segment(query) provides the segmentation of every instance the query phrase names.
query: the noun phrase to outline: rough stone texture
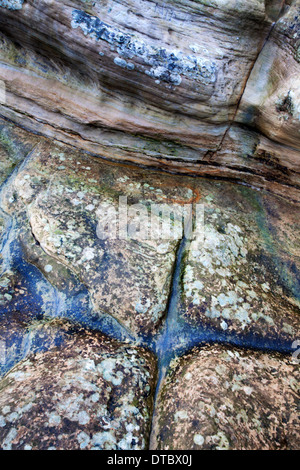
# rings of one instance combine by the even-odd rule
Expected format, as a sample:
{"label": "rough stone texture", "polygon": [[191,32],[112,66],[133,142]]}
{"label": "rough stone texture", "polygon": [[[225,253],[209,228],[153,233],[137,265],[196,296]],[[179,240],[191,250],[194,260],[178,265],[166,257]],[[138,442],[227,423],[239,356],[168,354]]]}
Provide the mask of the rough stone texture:
{"label": "rough stone texture", "polygon": [[32,355],[12,369],[0,382],[0,449],[5,450],[36,450],[68,450],[85,449],[106,450],[110,449],[129,450],[145,449],[148,443],[149,429],[151,420],[152,396],[155,379],[155,362],[151,354],[143,350],[120,344],[99,334],[86,331],[77,331],[74,335],[74,328],[73,333],[65,342],[62,347],[53,347],[47,352]]}
{"label": "rough stone texture", "polygon": [[179,308],[184,319],[195,328],[212,328],[225,333],[230,338],[232,334],[251,338],[254,343],[263,339],[292,342],[299,329],[299,267],[298,262],[300,253],[299,224],[299,209],[278,198],[227,183],[219,184],[203,182],[197,184],[201,197],[200,202],[204,207],[204,237],[197,236],[187,243],[182,277],[181,296]]}
{"label": "rough stone texture", "polygon": [[[0,434],[0,449],[193,449],[294,449],[300,446],[295,412],[298,395],[299,364],[291,356],[299,343],[299,205],[300,199],[299,0],[169,0],[96,0],[52,0],[0,1]],[[204,240],[198,230],[194,238],[183,237],[182,227],[192,228],[199,203],[204,211]],[[114,222],[120,206],[128,201],[128,225],[123,215]]]}
{"label": "rough stone texture", "polygon": [[[144,448],[149,448],[151,413],[156,373],[154,354],[145,353],[141,346],[152,349],[159,362],[159,384],[164,384],[164,373],[170,373],[169,360],[177,356],[183,365],[189,361],[188,351],[207,340],[230,342],[237,344],[292,352],[292,345],[299,332],[299,207],[282,198],[230,183],[172,175],[106,162],[64,144],[32,135],[2,120],[1,128],[17,158],[3,158],[5,183],[0,190],[1,208],[5,222],[1,248],[2,258],[0,283],[0,448],[13,448]],[[128,220],[131,235],[125,240],[101,239],[99,229],[113,218],[105,212],[104,203],[118,210],[119,196],[126,197],[129,205]],[[197,203],[204,207],[205,239],[203,245],[200,232],[193,240],[182,241],[182,210],[190,206],[195,212]],[[151,239],[143,239],[144,230],[159,219],[159,207],[172,203],[171,224],[178,238],[171,241],[167,230]],[[143,357],[150,375],[140,386],[140,414],[127,414],[132,405],[125,400],[137,386],[137,377],[145,377]],[[123,386],[110,390],[111,385],[101,386],[103,377],[111,374],[110,363],[119,360],[118,371],[127,377]],[[152,430],[152,447],[193,446],[188,440],[181,444],[167,436],[155,438]],[[266,432],[270,432],[279,420],[289,420],[285,406],[275,410]],[[99,404],[90,399],[86,381],[104,390]],[[280,423],[273,446],[294,448],[296,440],[283,443],[281,436],[285,431]],[[84,369],[79,352],[97,364],[106,361],[102,369]],[[160,204],[141,225],[135,215],[143,206],[147,217],[151,204]],[[249,448],[269,443],[266,435],[259,440],[254,429]],[[229,438],[217,433],[217,439],[210,446],[224,446]],[[81,409],[73,411],[70,396],[78,398]],[[137,363],[128,358],[127,349],[137,351]],[[277,355],[283,368],[292,357]],[[273,384],[265,383],[266,394],[271,394]],[[273,360],[273,355],[265,353],[265,363]],[[121,376],[118,372],[111,378],[117,383]],[[164,213],[161,221],[167,222],[170,214]],[[244,445],[238,433],[237,446]],[[235,409],[230,419],[234,424]],[[58,374],[56,383],[51,374]]]}
{"label": "rough stone texture", "polygon": [[[0,187],[2,186],[14,170],[24,159],[34,147],[36,143],[36,138],[28,133],[23,131],[19,128],[1,119],[0,122]],[[0,242],[7,223],[7,217],[0,206]],[[0,253],[0,268],[3,262],[2,256]],[[0,305],[3,301],[3,298],[0,293]]]}
{"label": "rough stone texture", "polygon": [[261,54],[256,62],[247,84],[241,103],[237,120],[252,125],[273,141],[281,143],[299,150],[300,142],[299,124],[300,114],[300,84],[299,71],[300,57],[299,53],[300,27],[299,17],[300,9],[300,2],[292,2],[286,13],[276,24]]}
{"label": "rough stone texture", "polygon": [[209,0],[197,2],[189,0],[165,2],[161,0],[140,2],[115,0],[91,2],[74,1],[54,2],[49,0],[29,1],[18,12],[1,7],[0,22],[2,30],[0,68],[0,79],[6,83],[6,101],[1,107],[1,114],[33,130],[108,158],[129,161],[181,172],[225,177],[267,189],[299,202],[299,96],[298,23],[299,1],[233,1]]}
{"label": "rough stone texture", "polygon": [[156,408],[152,448],[156,450],[188,449],[199,450],[271,450],[298,449],[299,428],[297,407],[299,398],[299,365],[292,364],[291,359],[277,354],[268,354],[252,351],[246,351],[218,346],[206,346],[201,349],[197,349],[171,364],[169,374],[161,387]]}
{"label": "rough stone texture", "polygon": [[[101,164],[69,148],[54,145],[42,140],[3,193],[3,206],[8,214],[17,215],[21,226],[18,234],[28,261],[38,267],[51,284],[64,291],[76,283],[76,278],[88,289],[93,307],[94,315],[105,313],[113,316],[134,333],[153,333],[161,321],[166,312],[178,240],[167,240],[163,238],[143,240],[133,234],[129,240],[110,239],[102,240],[97,236],[98,222],[105,226],[111,216],[106,215],[105,206],[109,206],[119,211],[119,196],[126,197],[130,205],[144,204],[144,211],[152,203],[162,204],[193,201],[195,195],[187,182],[176,185],[174,178],[166,176],[162,181],[159,175],[149,175],[145,172]],[[130,226],[135,229],[135,213],[133,209],[128,215]]]}

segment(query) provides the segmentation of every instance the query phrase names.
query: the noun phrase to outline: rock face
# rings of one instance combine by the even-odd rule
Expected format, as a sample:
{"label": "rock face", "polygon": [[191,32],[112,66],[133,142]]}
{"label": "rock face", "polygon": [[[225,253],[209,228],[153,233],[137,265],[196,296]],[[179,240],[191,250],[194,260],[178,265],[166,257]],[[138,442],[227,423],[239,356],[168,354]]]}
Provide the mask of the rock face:
{"label": "rock face", "polygon": [[0,18],[1,32],[0,79],[6,84],[6,98],[1,107],[1,114],[32,130],[58,139],[107,158],[140,163],[173,171],[224,177],[265,188],[299,202],[299,1],[196,1],[187,0],[166,2],[134,1],[30,1],[24,2],[2,2]]}
{"label": "rock face", "polygon": [[300,446],[296,420],[299,374],[300,239],[299,214],[299,1],[174,0],[169,2],[143,0],[71,1],[0,1],[0,449],[96,449],[103,450],[174,449],[295,449]]}
{"label": "rock face", "polygon": [[156,438],[154,442],[155,449],[159,449],[230,450],[278,450],[298,448],[297,415],[297,404],[296,395],[299,391],[297,364],[293,365],[278,355],[244,351],[218,346],[208,346],[198,350],[194,350],[187,356],[172,364],[170,373],[162,389],[158,400],[157,419],[155,423]]}
{"label": "rock face", "polygon": [[37,354],[32,358],[21,362],[6,375],[0,386],[0,431],[1,449],[6,450],[46,450],[105,449],[142,450],[147,446],[150,426],[153,387],[155,383],[155,362],[149,353],[127,346],[121,345],[102,336],[73,330],[72,334],[62,347],[53,348],[43,354]]}
{"label": "rock face", "polygon": [[[110,223],[109,229],[118,228],[118,218],[122,209],[120,197],[134,206],[128,214],[128,222],[134,232],[136,204],[142,205],[147,212],[150,203],[163,204],[167,201],[172,202],[181,197],[183,202],[193,199],[193,192],[188,185],[181,189],[173,190],[174,179],[168,178],[165,184],[166,188],[158,175],[149,176],[146,172],[138,171],[132,176],[133,170],[100,164],[70,149],[52,145],[45,141],[39,144],[13,178],[11,183],[3,193],[5,210],[28,223],[20,228],[19,236],[25,249],[28,260],[39,268],[51,283],[56,283],[63,291],[70,290],[70,282],[76,283],[75,277],[88,289],[95,311],[112,315],[121,323],[134,333],[150,333],[159,325],[166,311],[178,240],[170,241],[161,238],[140,240],[132,235],[131,239],[120,240],[116,230],[116,238],[105,238],[112,233],[105,230],[106,222]],[[111,223],[113,215],[110,211],[115,211],[115,224]],[[98,230],[103,232],[103,240]]]}
{"label": "rock face", "polygon": [[[291,228],[297,225],[298,211],[289,214],[287,222],[286,217],[290,207],[282,200],[257,194],[248,189],[224,183],[220,185],[201,182],[198,188],[201,193],[201,203],[205,216],[204,232],[203,237],[196,237],[186,244],[182,282],[182,293],[178,308],[187,322],[195,328],[214,328],[229,336],[237,334],[255,342],[273,338],[276,341],[293,341],[298,329],[298,306],[295,302],[295,295],[299,281],[299,272],[294,271],[293,258],[298,255],[297,242],[297,232],[292,233]],[[294,254],[290,256],[290,248]]]}
{"label": "rock face", "polygon": [[[299,367],[291,358],[299,329],[299,208],[276,196],[224,182],[163,174],[144,169],[108,164],[66,145],[30,134],[2,121],[6,141],[2,143],[6,175],[12,170],[8,149],[16,148],[19,162],[1,188],[1,212],[3,220],[0,290],[0,447],[4,449],[78,449],[139,449],[150,448],[157,449],[205,447],[256,448],[296,448],[296,436],[291,432]],[[205,424],[183,403],[179,403],[181,379],[177,374],[176,363],[191,370],[195,401],[202,395],[197,377],[211,394],[210,375],[218,367],[224,367],[224,381],[216,384],[216,393],[211,395],[211,408],[219,409],[219,399],[226,404],[226,420],[213,435],[210,421]],[[253,392],[249,408],[242,409],[236,381]],[[203,346],[207,340],[244,346],[245,351],[228,353],[225,346]],[[127,226],[119,225],[119,211],[123,211],[122,198],[126,198]],[[275,403],[267,418],[259,414],[270,396]],[[199,227],[194,215],[199,212],[204,217]],[[247,420],[251,423],[240,431],[241,420]],[[252,347],[279,353],[249,351]],[[159,398],[152,409],[156,386]],[[278,396],[286,395],[286,401],[280,405]],[[196,226],[192,233],[182,230],[186,227]],[[235,366],[242,368],[234,380]],[[186,402],[198,410],[189,396]],[[236,358],[232,366],[227,364],[230,357]],[[178,427],[184,417],[184,431]],[[115,229],[118,237],[111,237]],[[199,349],[188,352],[196,345]]]}

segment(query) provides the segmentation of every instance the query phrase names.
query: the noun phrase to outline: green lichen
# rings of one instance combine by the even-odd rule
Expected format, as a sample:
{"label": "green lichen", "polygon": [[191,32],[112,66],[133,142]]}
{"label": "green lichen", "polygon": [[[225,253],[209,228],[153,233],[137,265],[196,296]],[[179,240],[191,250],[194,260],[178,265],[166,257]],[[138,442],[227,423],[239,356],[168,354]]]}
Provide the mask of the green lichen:
{"label": "green lichen", "polygon": [[15,158],[16,156],[16,151],[15,146],[13,141],[7,134],[4,130],[1,130],[0,133],[0,143],[1,145],[11,158]]}

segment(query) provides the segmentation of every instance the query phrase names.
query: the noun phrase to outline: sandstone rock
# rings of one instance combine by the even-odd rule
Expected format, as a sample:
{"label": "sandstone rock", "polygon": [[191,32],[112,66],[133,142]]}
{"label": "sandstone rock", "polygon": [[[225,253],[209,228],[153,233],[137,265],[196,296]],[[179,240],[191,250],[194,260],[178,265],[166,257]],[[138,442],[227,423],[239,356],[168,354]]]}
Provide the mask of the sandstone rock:
{"label": "sandstone rock", "polygon": [[291,344],[299,331],[299,267],[297,261],[299,257],[299,245],[298,208],[286,204],[282,199],[253,191],[226,183],[219,184],[200,182],[198,186],[204,211],[204,236],[197,235],[194,240],[187,242],[185,255],[183,259],[182,292],[178,307],[184,320],[195,329],[212,329],[222,332],[224,338],[233,339],[236,335],[246,338],[253,344],[267,340]]}
{"label": "sandstone rock", "polygon": [[156,407],[152,448],[156,450],[174,450],[185,449],[202,450],[207,449],[230,450],[270,450],[297,449],[298,444],[297,419],[297,403],[299,396],[299,365],[293,363],[291,357],[285,357],[278,354],[239,350],[216,345],[193,350],[191,353],[174,362],[166,379],[162,384]]}
{"label": "sandstone rock", "polygon": [[[299,444],[296,417],[299,365],[290,357],[299,336],[299,214],[300,190],[299,0],[171,0],[95,0],[0,0],[0,449],[159,449],[296,449]],[[197,225],[194,214],[204,214],[204,225]],[[191,228],[198,228],[190,239]]]}
{"label": "sandstone rock", "polygon": [[[197,2],[172,2],[168,7],[145,0],[142,11],[138,3],[108,2],[105,6],[98,2],[87,4],[80,1],[69,2],[29,1],[20,12],[12,12],[5,9],[2,13],[3,32],[16,40],[21,30],[26,34],[22,37],[24,45],[35,48],[38,52],[47,50],[47,57],[51,54],[62,59],[69,65],[82,64],[88,77],[97,74],[103,84],[117,92],[123,86],[125,94],[135,85],[145,98],[170,110],[184,110],[187,115],[209,117],[215,122],[222,122],[234,111],[249,71],[271,26],[271,21],[267,19],[264,5],[260,1],[234,2],[213,1]],[[192,101],[201,94],[200,106]],[[185,35],[187,24],[190,29],[189,36]],[[224,42],[224,25],[228,33]],[[209,27],[212,17],[214,22],[213,27]],[[173,93],[175,87],[183,84],[180,88]],[[183,103],[188,98],[191,104]],[[151,24],[151,35],[148,29]]]}
{"label": "sandstone rock", "polygon": [[[179,240],[165,240],[162,236],[155,240],[149,231],[149,238],[144,240],[135,235],[135,213],[140,207],[133,204],[142,204],[147,217],[151,204],[177,203],[178,199],[188,202],[193,200],[194,194],[188,183],[178,182],[178,188],[173,177],[166,177],[162,180],[159,175],[149,175],[145,172],[101,164],[82,154],[74,152],[70,148],[53,146],[47,142],[41,143],[14,178],[3,197],[6,212],[13,214],[19,213],[18,219],[22,226],[19,233],[27,260],[39,268],[50,283],[72,296],[78,283],[84,285],[89,291],[95,315],[110,314],[135,334],[153,334],[161,322],[166,312],[176,251]],[[101,239],[96,233],[101,220],[104,229],[111,216],[106,215],[106,207],[116,210],[115,221],[118,229],[119,196],[126,198],[131,208],[128,213],[128,221],[133,233],[126,239],[120,239],[117,231],[115,238]],[[152,220],[159,220],[159,215],[154,215]],[[137,230],[143,230],[137,221]]]}
{"label": "sandstone rock", "polygon": [[6,84],[6,101],[1,107],[1,114],[32,130],[107,158],[123,160],[180,172],[225,177],[267,189],[299,202],[299,102],[297,81],[299,76],[297,22],[298,1],[234,2],[212,1],[194,2],[186,0],[167,3],[143,1],[142,10],[139,2],[110,1],[104,4],[100,2],[55,2],[43,0],[36,2],[28,1],[17,11],[1,8],[0,22],[3,33],[1,50],[0,77]]}
{"label": "sandstone rock", "polygon": [[152,396],[155,377],[155,362],[152,355],[144,350],[120,344],[99,334],[86,331],[71,336],[62,347],[51,348],[48,352],[35,354],[20,363],[3,378],[0,383],[0,446],[2,450],[19,449],[45,449],[69,450],[84,449],[110,449],[131,450],[144,449],[148,443],[152,404]]}
{"label": "sandstone rock", "polygon": [[[136,345],[151,347],[159,361],[159,377],[169,373],[168,383],[178,386],[168,361],[176,356],[183,369],[197,353],[188,351],[207,340],[291,351],[299,330],[299,290],[298,286],[299,230],[298,206],[279,197],[229,183],[164,174],[143,169],[108,163],[61,143],[34,136],[9,126],[16,146],[22,148],[23,139],[31,150],[22,163],[7,180],[0,193],[2,210],[8,223],[2,245],[3,267],[0,278],[0,374],[4,375],[0,384],[0,448],[94,448],[125,449],[148,448],[156,372],[154,356]],[[169,422],[173,427],[184,416],[197,436],[192,443],[181,431],[163,432],[164,424],[158,423],[157,410],[169,409],[169,396],[159,399],[156,406],[152,444],[152,448],[191,448],[202,443],[210,448],[233,446],[249,448],[296,448],[296,438],[288,429],[294,404],[285,388],[289,405],[275,406],[269,420],[255,416],[255,428],[250,426],[251,439],[245,443],[235,431],[228,435],[222,426],[213,434],[198,429],[190,409]],[[104,203],[118,210],[119,196],[127,197],[128,206],[129,237],[123,240],[99,237],[99,229],[114,219],[105,212]],[[195,240],[182,240],[182,210],[192,207],[195,213],[197,204],[204,205],[206,239],[202,245],[199,232]],[[177,236],[173,241],[166,231],[149,239],[140,237],[152,221],[157,225],[161,204],[173,207],[171,222]],[[288,367],[285,356],[260,352],[254,357],[264,357],[263,366],[268,378],[272,372],[274,361],[293,386],[296,366]],[[86,381],[104,390],[99,402],[89,399]],[[226,351],[226,347],[212,346],[205,351],[204,365],[215,359],[214,351]],[[257,384],[249,366],[243,376],[247,392]],[[82,353],[96,363],[106,362],[102,369],[84,369]],[[151,218],[140,224],[136,218],[137,211],[143,211],[141,205],[148,210],[154,208]],[[239,351],[242,369],[252,356],[250,351]],[[111,391],[111,385],[102,386],[102,381],[118,381],[121,373],[127,377]],[[133,396],[138,386],[139,406],[130,402],[125,411],[127,396]],[[71,406],[75,395],[84,398],[77,413]],[[241,419],[239,411],[227,417],[233,428]],[[149,376],[138,385],[144,366],[141,357],[146,360]],[[266,402],[256,398],[251,407],[264,410]],[[110,361],[120,364],[116,375],[111,375]],[[129,358],[128,350],[137,352],[137,363]],[[211,399],[225,396],[220,386]],[[164,213],[161,221],[170,221],[170,214]],[[88,325],[103,332],[90,332]],[[117,320],[115,324],[108,323],[108,318]],[[69,318],[70,324],[57,318]],[[241,414],[247,422],[247,410]],[[234,383],[229,372],[228,383]],[[266,387],[266,395],[274,397]],[[271,445],[271,432],[275,437]]]}
{"label": "sandstone rock", "polygon": [[300,110],[300,86],[299,69],[300,57],[299,53],[300,27],[299,20],[300,6],[298,1],[291,3],[285,14],[277,22],[251,73],[240,106],[237,121],[246,123],[258,129],[273,141],[279,142],[295,149],[299,150],[300,142],[299,124]]}

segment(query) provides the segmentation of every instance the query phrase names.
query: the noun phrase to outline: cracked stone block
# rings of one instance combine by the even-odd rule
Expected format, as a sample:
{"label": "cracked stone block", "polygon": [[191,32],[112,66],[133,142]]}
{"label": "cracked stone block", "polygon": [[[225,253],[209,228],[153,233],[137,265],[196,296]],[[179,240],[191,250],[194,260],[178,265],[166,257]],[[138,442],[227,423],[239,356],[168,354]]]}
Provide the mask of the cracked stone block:
{"label": "cracked stone block", "polygon": [[292,356],[283,356],[277,353],[241,350],[219,345],[209,345],[200,349],[196,348],[188,354],[172,362],[166,378],[162,383],[156,406],[151,449],[156,450],[276,450],[298,449],[299,445],[299,429],[297,408],[299,401],[299,364],[293,363]]}
{"label": "cracked stone block", "polygon": [[192,240],[187,242],[183,260],[181,294],[178,307],[180,311],[180,316],[193,328],[222,333],[222,338],[229,341],[248,341],[253,344],[267,345],[269,341],[278,345],[282,342],[288,349],[299,332],[300,321],[299,302],[300,295],[299,282],[299,208],[295,205],[287,204],[284,200],[262,192],[256,192],[251,189],[225,183],[209,183],[204,181],[197,184],[201,197],[200,202],[204,209],[204,240],[197,235]]}
{"label": "cracked stone block", "polygon": [[[49,450],[53,449],[66,450],[92,449],[97,450],[143,450],[148,446],[156,370],[156,364],[153,355],[145,350],[116,342],[100,334],[83,330],[69,336],[66,325],[63,332],[66,337],[62,346],[52,345],[49,351],[34,354],[17,364],[0,382],[0,449],[5,450]],[[74,333],[74,326],[70,331]]]}
{"label": "cracked stone block", "polygon": [[[135,334],[153,334],[160,325],[166,313],[176,252],[180,239],[168,239],[163,232],[159,233],[160,214],[158,208],[150,213],[151,205],[174,204],[174,221],[170,220],[169,214],[161,217],[182,231],[182,204],[192,202],[196,197],[191,183],[172,176],[162,177],[158,174],[105,164],[64,146],[56,146],[46,141],[42,141],[27,160],[3,194],[4,207],[7,212],[17,218],[20,227],[18,234],[27,261],[35,265],[52,285],[66,293],[69,298],[82,285],[88,290],[94,315],[109,314]],[[120,239],[120,232],[116,233],[117,238],[106,238],[109,228],[111,236],[115,227],[119,228],[120,197],[125,198],[128,204],[128,239]],[[142,204],[145,223],[140,224],[136,219]],[[116,226],[110,225],[114,217],[106,210],[109,206],[115,213]],[[153,234],[150,229],[155,222],[158,228]]]}

